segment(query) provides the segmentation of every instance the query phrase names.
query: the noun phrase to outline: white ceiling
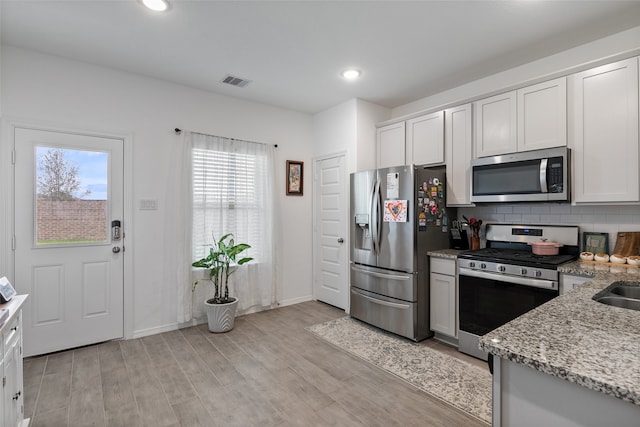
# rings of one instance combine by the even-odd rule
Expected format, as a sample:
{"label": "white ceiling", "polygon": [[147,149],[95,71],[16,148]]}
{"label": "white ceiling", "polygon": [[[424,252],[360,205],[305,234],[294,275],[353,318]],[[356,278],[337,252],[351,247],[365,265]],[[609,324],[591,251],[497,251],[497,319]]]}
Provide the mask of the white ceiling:
{"label": "white ceiling", "polygon": [[[462,84],[638,25],[640,21],[640,1],[560,1],[526,0],[494,1],[206,1],[173,0],[171,10],[165,13],[150,12],[136,0],[30,0],[2,0],[2,43],[141,74],[209,91],[313,114],[355,97],[392,108]],[[358,82],[345,82],[338,74],[351,65],[364,71]],[[247,87],[239,88],[220,83],[227,73],[253,81]]]}

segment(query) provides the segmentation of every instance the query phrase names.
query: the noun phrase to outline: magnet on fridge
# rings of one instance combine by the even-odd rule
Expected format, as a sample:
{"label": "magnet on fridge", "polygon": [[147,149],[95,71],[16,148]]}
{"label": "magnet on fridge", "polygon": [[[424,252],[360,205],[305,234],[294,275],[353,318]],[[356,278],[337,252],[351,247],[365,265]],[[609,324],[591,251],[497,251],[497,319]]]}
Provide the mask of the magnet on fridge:
{"label": "magnet on fridge", "polygon": [[418,198],[418,206],[422,206],[423,204],[424,199],[422,198]]}
{"label": "magnet on fridge", "polygon": [[431,178],[430,177],[428,181],[429,185],[432,185],[433,183],[433,179]]}
{"label": "magnet on fridge", "polygon": [[439,219],[437,219],[435,223],[436,226],[439,227],[441,226],[441,220]]}
{"label": "magnet on fridge", "polygon": [[438,178],[436,177],[435,179],[434,177],[432,181],[434,185],[438,185],[440,182]]}

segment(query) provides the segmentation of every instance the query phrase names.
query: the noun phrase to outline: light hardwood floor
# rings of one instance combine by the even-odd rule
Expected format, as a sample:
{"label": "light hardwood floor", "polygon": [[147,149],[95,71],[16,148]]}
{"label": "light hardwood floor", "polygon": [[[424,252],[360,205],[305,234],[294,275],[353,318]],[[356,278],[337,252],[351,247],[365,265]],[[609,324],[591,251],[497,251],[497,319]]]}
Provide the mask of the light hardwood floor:
{"label": "light hardwood floor", "polygon": [[[389,374],[326,343],[305,330],[306,326],[345,316],[343,311],[319,302],[307,302],[236,318],[236,327],[227,334],[211,334],[204,325],[132,340],[115,341],[40,357],[27,358],[24,362],[25,416],[31,417],[32,427],[127,426],[483,426],[487,426]],[[482,362],[467,357],[439,342],[430,339],[429,346],[483,366]]]}

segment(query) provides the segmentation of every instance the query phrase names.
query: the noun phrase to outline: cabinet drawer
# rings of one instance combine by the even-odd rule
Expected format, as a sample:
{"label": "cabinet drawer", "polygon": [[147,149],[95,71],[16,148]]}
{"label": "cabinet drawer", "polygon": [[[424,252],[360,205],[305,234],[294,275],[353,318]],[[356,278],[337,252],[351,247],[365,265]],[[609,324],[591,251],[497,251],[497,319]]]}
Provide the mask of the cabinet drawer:
{"label": "cabinet drawer", "polygon": [[2,335],[3,353],[5,349],[9,349],[16,341],[20,335],[21,332],[20,327],[20,316],[17,316],[5,326],[5,329]]}
{"label": "cabinet drawer", "polygon": [[455,276],[456,272],[456,261],[450,259],[436,258],[432,257],[430,260],[430,271],[433,273],[437,273],[451,276]]}

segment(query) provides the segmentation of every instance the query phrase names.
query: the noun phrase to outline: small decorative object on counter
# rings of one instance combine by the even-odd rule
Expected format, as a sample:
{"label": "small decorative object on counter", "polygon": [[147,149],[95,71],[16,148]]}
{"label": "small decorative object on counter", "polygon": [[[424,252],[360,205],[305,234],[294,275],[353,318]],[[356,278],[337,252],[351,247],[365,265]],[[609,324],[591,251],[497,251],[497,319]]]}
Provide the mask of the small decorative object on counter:
{"label": "small decorative object on counter", "polygon": [[464,215],[463,217],[469,224],[472,230],[470,250],[475,250],[480,249],[480,239],[479,234],[482,223],[482,220],[477,219],[472,217],[469,221]]}

